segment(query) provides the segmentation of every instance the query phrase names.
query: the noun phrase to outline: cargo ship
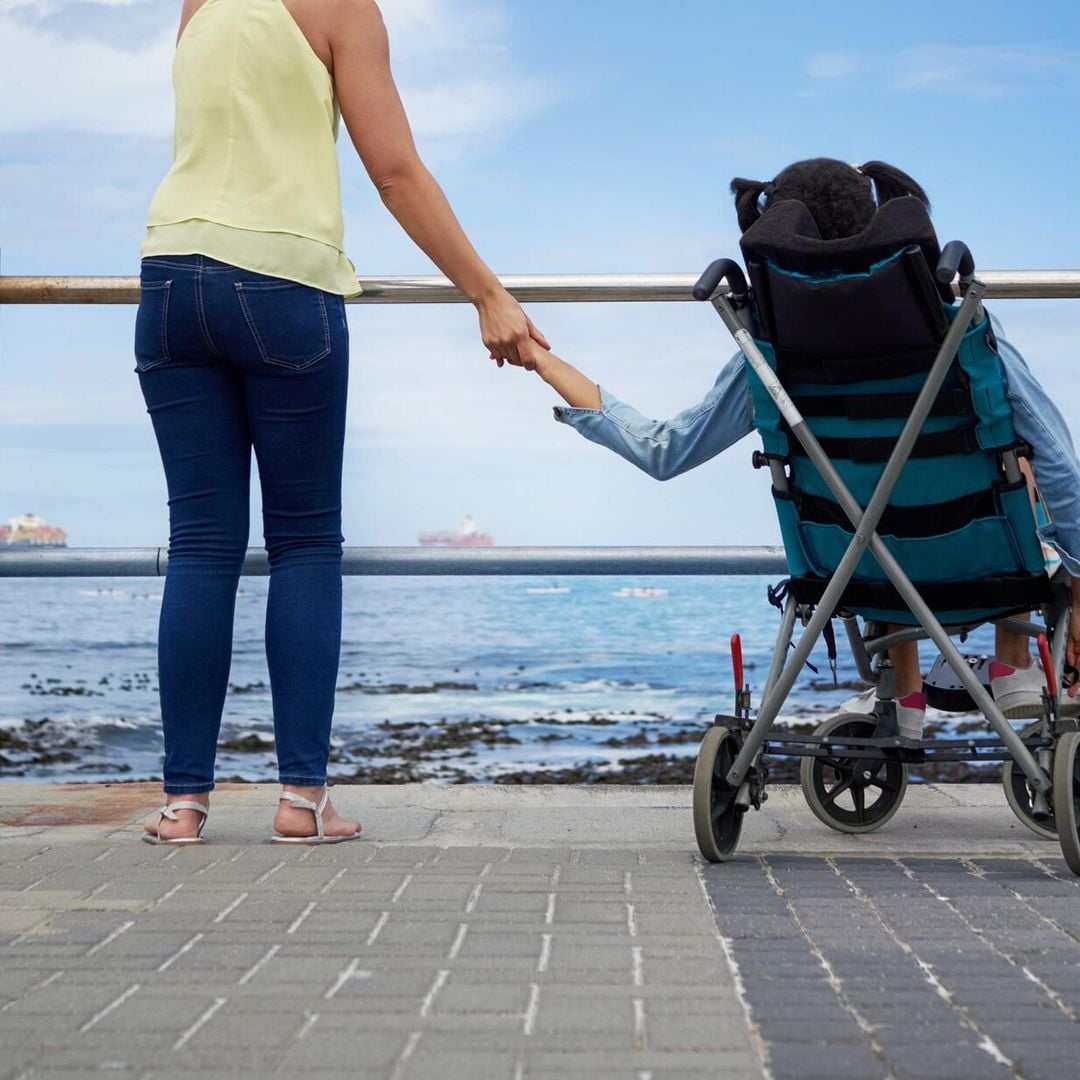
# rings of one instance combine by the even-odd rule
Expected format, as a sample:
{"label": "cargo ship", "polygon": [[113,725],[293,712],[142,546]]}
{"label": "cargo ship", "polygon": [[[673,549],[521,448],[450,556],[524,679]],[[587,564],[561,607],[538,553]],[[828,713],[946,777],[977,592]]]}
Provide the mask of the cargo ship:
{"label": "cargo ship", "polygon": [[63,547],[67,545],[67,535],[62,529],[48,525],[44,520],[32,514],[28,514],[10,519],[6,524],[0,524],[0,546],[15,547]]}
{"label": "cargo ship", "polygon": [[480,532],[473,518],[466,515],[456,531],[424,532],[419,535],[419,544],[424,547],[453,548],[485,548],[494,546],[494,538],[489,534]]}

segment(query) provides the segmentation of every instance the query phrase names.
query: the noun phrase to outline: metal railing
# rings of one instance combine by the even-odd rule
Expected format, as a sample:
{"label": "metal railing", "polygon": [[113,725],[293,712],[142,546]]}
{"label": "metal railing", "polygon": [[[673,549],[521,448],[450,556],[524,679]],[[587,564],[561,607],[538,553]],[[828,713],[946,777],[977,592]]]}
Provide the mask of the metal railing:
{"label": "metal railing", "polygon": [[[454,549],[367,547],[344,549],[343,574],[354,576],[487,576],[510,575],[546,576],[587,575],[753,575],[783,573],[786,564],[782,547],[501,547],[485,549]],[[0,552],[0,577],[71,577],[75,576],[144,577],[164,575],[167,564],[166,548],[23,548]],[[266,575],[269,571],[266,553],[258,549],[250,549],[242,571],[247,575]]]}
{"label": "metal railing", "polygon": [[[499,279],[520,302],[676,302],[692,300],[691,291],[698,274],[657,274],[507,275]],[[108,276],[62,277],[45,276],[0,276],[0,304],[137,304],[139,297],[138,277]],[[1080,298],[1080,270],[981,271],[979,277],[987,286],[986,298],[1013,299],[1025,298],[1040,299]],[[445,278],[435,276],[397,277],[360,279],[363,293],[347,302],[355,304],[462,303],[465,297]]]}
{"label": "metal railing", "polygon": [[[346,548],[342,571],[348,575],[671,575],[751,575],[784,573],[786,566],[782,547],[516,547],[485,549]],[[520,302],[689,302],[697,274],[527,275],[501,277],[503,283]],[[0,577],[142,577],[163,575],[168,561],[165,548],[95,548],[20,548],[0,552]],[[140,296],[137,277],[0,276],[0,305],[83,304],[136,304]],[[980,271],[988,298],[1080,299],[1080,270]],[[360,279],[363,293],[348,302],[359,304],[462,303],[465,299],[446,278],[431,276]],[[251,549],[244,563],[244,574],[259,575],[268,573],[265,551]]]}

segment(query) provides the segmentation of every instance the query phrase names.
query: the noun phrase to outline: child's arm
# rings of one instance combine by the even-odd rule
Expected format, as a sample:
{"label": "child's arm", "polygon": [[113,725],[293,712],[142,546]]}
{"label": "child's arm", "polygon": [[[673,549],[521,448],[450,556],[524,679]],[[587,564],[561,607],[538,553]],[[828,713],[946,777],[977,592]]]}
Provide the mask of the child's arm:
{"label": "child's arm", "polygon": [[596,410],[601,408],[601,396],[599,388],[576,368],[537,344],[535,348],[536,364],[535,371],[549,385],[572,407]]}
{"label": "child's arm", "polygon": [[536,371],[569,405],[554,408],[555,419],[575,428],[581,435],[614,451],[656,479],[665,480],[687,471],[722,452],[753,429],[753,418],[743,356],[740,352],[728,362],[703,401],[668,420],[651,420],[601,388],[570,364],[536,346]]}
{"label": "child's arm", "polygon": [[997,319],[991,318],[1005,375],[1008,399],[1013,411],[1013,423],[1017,436],[1033,448],[1031,466],[1040,495],[1051,519],[1050,524],[1039,528],[1040,537],[1053,546],[1061,557],[1066,570],[1073,579],[1080,578],[1080,463],[1065,419],[1030,370],[1019,352],[1008,342]]}

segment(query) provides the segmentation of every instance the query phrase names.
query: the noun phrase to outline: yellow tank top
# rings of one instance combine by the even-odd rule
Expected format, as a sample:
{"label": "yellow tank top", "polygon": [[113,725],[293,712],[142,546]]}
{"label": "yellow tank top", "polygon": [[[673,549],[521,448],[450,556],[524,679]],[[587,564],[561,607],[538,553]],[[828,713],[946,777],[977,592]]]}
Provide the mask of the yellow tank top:
{"label": "yellow tank top", "polygon": [[332,78],[281,0],[208,0],[188,22],[177,48],[173,68],[176,109],[173,165],[159,187],[150,206],[142,255],[201,254],[256,272],[295,281],[347,296],[360,293],[355,268],[343,252],[343,222],[336,145],[339,115]]}

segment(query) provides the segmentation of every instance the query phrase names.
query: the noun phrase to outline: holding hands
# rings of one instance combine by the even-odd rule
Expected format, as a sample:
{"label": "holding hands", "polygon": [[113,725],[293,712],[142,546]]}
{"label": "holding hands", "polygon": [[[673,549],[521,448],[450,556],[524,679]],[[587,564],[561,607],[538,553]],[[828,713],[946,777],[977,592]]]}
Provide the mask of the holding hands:
{"label": "holding hands", "polygon": [[535,370],[540,348],[549,349],[549,343],[544,335],[525,314],[518,303],[500,284],[489,294],[476,301],[483,344],[489,351],[489,355],[501,368],[506,362],[530,371]]}
{"label": "holding hands", "polygon": [[528,348],[533,362],[531,366],[521,365],[533,370],[571,406],[577,408],[597,410],[601,407],[601,397],[598,385],[572,365],[550,352],[546,342],[534,337]]}

